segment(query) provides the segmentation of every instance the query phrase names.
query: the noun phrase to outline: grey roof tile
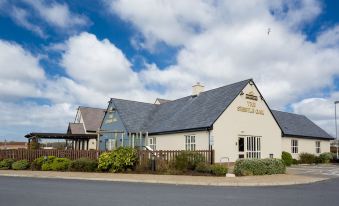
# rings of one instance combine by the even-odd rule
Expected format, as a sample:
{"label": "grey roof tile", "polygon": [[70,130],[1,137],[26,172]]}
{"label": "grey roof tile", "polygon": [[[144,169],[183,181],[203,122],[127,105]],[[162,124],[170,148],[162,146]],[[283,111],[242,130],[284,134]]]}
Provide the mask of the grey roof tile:
{"label": "grey roof tile", "polygon": [[87,132],[85,132],[83,123],[69,123],[68,133],[69,132],[71,134],[84,134]]}
{"label": "grey roof tile", "polygon": [[118,112],[128,131],[131,132],[147,131],[150,133],[156,133],[176,131],[211,127],[214,122],[235,98],[247,84],[251,80],[245,80],[240,82],[239,82],[204,92],[197,96],[189,96],[158,105],[112,98],[111,100],[116,106]]}
{"label": "grey roof tile", "polygon": [[87,131],[97,131],[100,127],[100,126],[105,114],[105,109],[94,108],[88,107],[79,107],[84,123]]}
{"label": "grey roof tile", "polygon": [[321,128],[318,126],[313,122],[303,115],[300,115],[291,113],[272,110],[272,112],[283,132],[286,136],[299,136],[311,138],[316,138],[333,139],[333,137],[326,132]]}

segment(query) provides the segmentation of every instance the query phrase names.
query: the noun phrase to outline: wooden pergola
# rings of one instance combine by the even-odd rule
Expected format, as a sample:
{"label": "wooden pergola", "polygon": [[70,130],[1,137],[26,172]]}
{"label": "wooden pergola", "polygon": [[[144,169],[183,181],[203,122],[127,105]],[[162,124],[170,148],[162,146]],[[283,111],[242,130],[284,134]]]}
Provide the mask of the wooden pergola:
{"label": "wooden pergola", "polygon": [[95,134],[76,134],[58,133],[30,133],[24,136],[28,138],[28,142],[30,145],[31,141],[35,141],[39,139],[62,139],[66,141],[66,148],[70,145],[72,149],[77,150],[88,150],[89,142],[90,139],[97,139],[97,135]]}

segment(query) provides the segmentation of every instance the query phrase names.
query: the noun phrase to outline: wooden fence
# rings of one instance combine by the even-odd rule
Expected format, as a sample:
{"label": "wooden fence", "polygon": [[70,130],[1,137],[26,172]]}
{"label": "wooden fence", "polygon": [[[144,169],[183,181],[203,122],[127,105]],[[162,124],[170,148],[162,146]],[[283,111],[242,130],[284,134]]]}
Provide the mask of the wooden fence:
{"label": "wooden fence", "polygon": [[98,158],[100,154],[100,151],[92,150],[39,150],[17,149],[12,149],[8,150],[0,150],[0,159],[11,158],[15,160],[26,160],[30,161],[30,162],[39,157],[46,156],[54,156],[62,158],[67,158],[73,160],[81,158],[87,158],[92,159],[94,160]]}
{"label": "wooden fence", "polygon": [[[0,159],[11,158],[15,160],[27,160],[31,162],[35,159],[39,157],[46,156],[54,156],[62,158],[67,158],[73,160],[81,158],[87,158],[91,159],[96,160],[102,152],[95,150],[40,150],[18,149],[12,149],[8,150],[0,150]],[[169,163],[175,160],[178,155],[184,151],[180,150],[160,150],[151,152],[146,150],[138,150],[139,165],[146,167],[150,165],[150,160],[155,160],[157,165],[164,163]],[[214,150],[198,150],[194,153],[198,153],[203,156],[206,163],[212,164],[214,161]]]}

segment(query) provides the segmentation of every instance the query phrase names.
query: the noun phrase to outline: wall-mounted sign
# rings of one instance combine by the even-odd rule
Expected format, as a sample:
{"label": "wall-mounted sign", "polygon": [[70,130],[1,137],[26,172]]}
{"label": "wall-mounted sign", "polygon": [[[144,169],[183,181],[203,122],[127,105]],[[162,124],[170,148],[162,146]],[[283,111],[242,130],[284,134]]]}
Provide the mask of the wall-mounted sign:
{"label": "wall-mounted sign", "polygon": [[256,104],[255,102],[247,101],[247,106],[239,106],[237,107],[237,111],[243,112],[252,113],[260,115],[264,115],[264,110],[260,109],[258,109],[256,108]]}
{"label": "wall-mounted sign", "polygon": [[246,99],[254,100],[257,101],[258,99],[258,97],[254,95],[254,92],[252,91],[247,94],[246,95]]}

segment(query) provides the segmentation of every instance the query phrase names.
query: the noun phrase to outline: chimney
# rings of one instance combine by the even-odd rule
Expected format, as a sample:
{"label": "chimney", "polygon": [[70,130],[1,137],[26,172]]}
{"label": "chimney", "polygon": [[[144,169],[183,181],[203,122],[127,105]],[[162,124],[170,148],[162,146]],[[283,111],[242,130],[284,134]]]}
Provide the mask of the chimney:
{"label": "chimney", "polygon": [[197,96],[202,92],[204,92],[204,87],[201,83],[200,85],[200,82],[197,82],[196,84],[192,86],[192,94],[193,96]]}

